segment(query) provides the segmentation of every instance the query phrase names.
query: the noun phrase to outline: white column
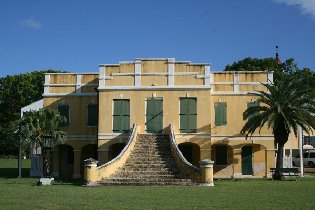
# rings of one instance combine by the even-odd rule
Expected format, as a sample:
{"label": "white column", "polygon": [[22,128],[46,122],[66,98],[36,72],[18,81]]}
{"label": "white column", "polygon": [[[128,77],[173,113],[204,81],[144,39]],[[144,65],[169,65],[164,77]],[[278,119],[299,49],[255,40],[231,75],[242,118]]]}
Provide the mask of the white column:
{"label": "white column", "polygon": [[45,74],[45,79],[44,90],[44,94],[45,94],[49,93],[49,89],[50,79],[50,74]]}
{"label": "white column", "polygon": [[174,86],[174,82],[175,66],[175,59],[173,58],[169,58],[168,61],[168,86]]}
{"label": "white column", "polygon": [[205,69],[204,80],[204,85],[209,86],[210,86],[210,65],[205,65]]}
{"label": "white column", "polygon": [[239,73],[235,73],[233,74],[234,76],[234,92],[239,92]]}
{"label": "white column", "polygon": [[141,86],[141,61],[140,59],[136,59],[135,62],[135,86]]}
{"label": "white column", "polygon": [[81,93],[81,83],[82,75],[78,74],[77,76],[76,74],[76,93]]}
{"label": "white column", "polygon": [[99,87],[104,87],[106,85],[105,82],[105,77],[106,71],[105,73],[106,67],[104,65],[100,65],[99,68]]}

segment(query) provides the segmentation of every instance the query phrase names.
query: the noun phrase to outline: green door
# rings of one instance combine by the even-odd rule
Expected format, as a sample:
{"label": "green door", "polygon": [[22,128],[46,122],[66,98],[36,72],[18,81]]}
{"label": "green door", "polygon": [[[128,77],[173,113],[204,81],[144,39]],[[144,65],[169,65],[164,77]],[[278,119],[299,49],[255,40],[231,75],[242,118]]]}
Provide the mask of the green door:
{"label": "green door", "polygon": [[151,99],[147,99],[146,116],[146,128],[148,133],[161,133],[163,128],[163,100],[161,99],[157,99],[153,98]]}
{"label": "green door", "polygon": [[113,120],[113,132],[116,133],[121,133],[128,132],[130,128],[130,111],[129,100],[123,99],[117,99],[119,100],[114,100]]}
{"label": "green door", "polygon": [[197,117],[197,110],[196,106],[197,101],[196,98],[181,98],[180,101],[180,132],[183,133],[195,133],[197,129],[196,127]]}
{"label": "green door", "polygon": [[253,151],[253,150],[252,146],[245,146],[243,147],[242,148],[241,154],[242,160],[242,175],[253,175],[253,165],[252,167],[253,161],[252,157]]}

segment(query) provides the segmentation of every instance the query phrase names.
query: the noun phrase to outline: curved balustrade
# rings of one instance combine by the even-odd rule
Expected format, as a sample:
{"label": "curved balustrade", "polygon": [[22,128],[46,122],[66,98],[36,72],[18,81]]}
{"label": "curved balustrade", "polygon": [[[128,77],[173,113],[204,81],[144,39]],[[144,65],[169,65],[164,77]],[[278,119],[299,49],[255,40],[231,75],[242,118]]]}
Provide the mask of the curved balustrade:
{"label": "curved balustrade", "polygon": [[93,183],[101,181],[101,180],[110,176],[115,173],[118,169],[124,165],[134,147],[135,143],[137,140],[137,126],[138,125],[134,124],[128,139],[128,141],[126,145],[119,155],[110,161],[104,164],[97,167],[91,167],[91,165],[86,165],[85,168],[87,171],[84,178],[85,182],[89,183]]}
{"label": "curved balustrade", "polygon": [[197,182],[199,182],[201,173],[200,174],[200,169],[196,167],[186,160],[182,153],[179,149],[176,143],[175,138],[173,126],[171,123],[169,126],[169,134],[171,145],[171,151],[172,155],[181,171],[185,173],[187,175],[192,179]]}

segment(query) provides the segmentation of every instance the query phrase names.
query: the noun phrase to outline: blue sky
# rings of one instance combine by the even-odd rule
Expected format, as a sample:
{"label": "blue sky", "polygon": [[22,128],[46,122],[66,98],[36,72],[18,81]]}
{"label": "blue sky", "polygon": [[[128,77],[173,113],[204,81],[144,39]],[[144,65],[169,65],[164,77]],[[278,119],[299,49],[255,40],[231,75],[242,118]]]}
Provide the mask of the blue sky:
{"label": "blue sky", "polygon": [[72,0],[27,0],[0,0],[0,77],[12,74],[18,74],[38,70],[49,69],[66,70],[72,72],[93,72],[98,71],[98,64],[109,63],[115,63],[141,57],[151,58],[158,57],[172,57],[178,60],[189,60],[196,62],[211,63],[211,70],[223,70],[226,65],[249,56],[258,58],[271,57],[275,56],[275,46],[280,45],[279,51],[282,61],[293,56],[300,68],[307,67],[315,70],[315,0],[309,0],[110,0]]}

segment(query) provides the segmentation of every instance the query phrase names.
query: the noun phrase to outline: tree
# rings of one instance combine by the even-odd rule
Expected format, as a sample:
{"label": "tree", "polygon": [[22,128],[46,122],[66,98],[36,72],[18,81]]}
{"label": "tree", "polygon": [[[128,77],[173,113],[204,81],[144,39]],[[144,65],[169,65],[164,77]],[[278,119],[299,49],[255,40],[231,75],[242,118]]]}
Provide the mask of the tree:
{"label": "tree", "polygon": [[34,102],[41,99],[43,94],[44,86],[44,78],[45,73],[61,72],[62,71],[48,70],[41,71],[34,71],[34,72],[17,75],[11,75],[1,78],[0,79],[0,145],[0,155],[16,155],[18,151],[18,143],[16,139],[13,134],[16,128],[15,122],[20,118],[20,112],[21,108]]}
{"label": "tree", "polygon": [[272,58],[261,58],[263,59],[255,58],[248,57],[246,58],[235,62],[231,65],[227,65],[223,71],[274,71],[274,81],[275,85],[278,81],[282,81],[286,76],[291,76],[298,81],[300,81],[300,85],[302,85],[306,88],[314,87],[315,83],[315,72],[311,71],[309,68],[299,69],[298,66],[293,58],[288,59],[283,63],[279,64],[276,59]]}
{"label": "tree", "polygon": [[41,149],[41,153],[43,156],[43,170],[44,176],[50,176],[50,153],[45,148],[47,143],[52,147],[56,145],[57,143],[61,143],[65,141],[66,137],[66,132],[59,130],[59,125],[63,123],[66,119],[62,116],[61,117],[57,110],[47,109],[42,109],[38,111],[34,111],[26,112],[20,121],[19,124],[23,131],[22,133],[23,137],[23,145],[28,145],[33,142],[35,145],[39,145]]}
{"label": "tree", "polygon": [[[253,134],[258,128],[260,133],[260,131],[265,124],[271,129],[274,136],[274,140],[278,145],[276,165],[277,168],[283,168],[283,151],[284,145],[287,141],[292,127],[292,129],[295,135],[297,135],[297,129],[299,125],[306,133],[310,133],[311,129],[315,129],[315,118],[311,113],[315,113],[314,88],[306,88],[298,85],[298,79],[291,75],[292,76],[286,76],[283,81],[279,81],[273,85],[271,84],[264,84],[268,91],[259,91],[251,94],[259,97],[256,101],[257,106],[251,106],[246,109],[243,114],[244,120],[247,120],[245,124],[241,130],[241,134],[246,134],[246,137]],[[281,178],[280,174],[275,174],[275,178]]]}

